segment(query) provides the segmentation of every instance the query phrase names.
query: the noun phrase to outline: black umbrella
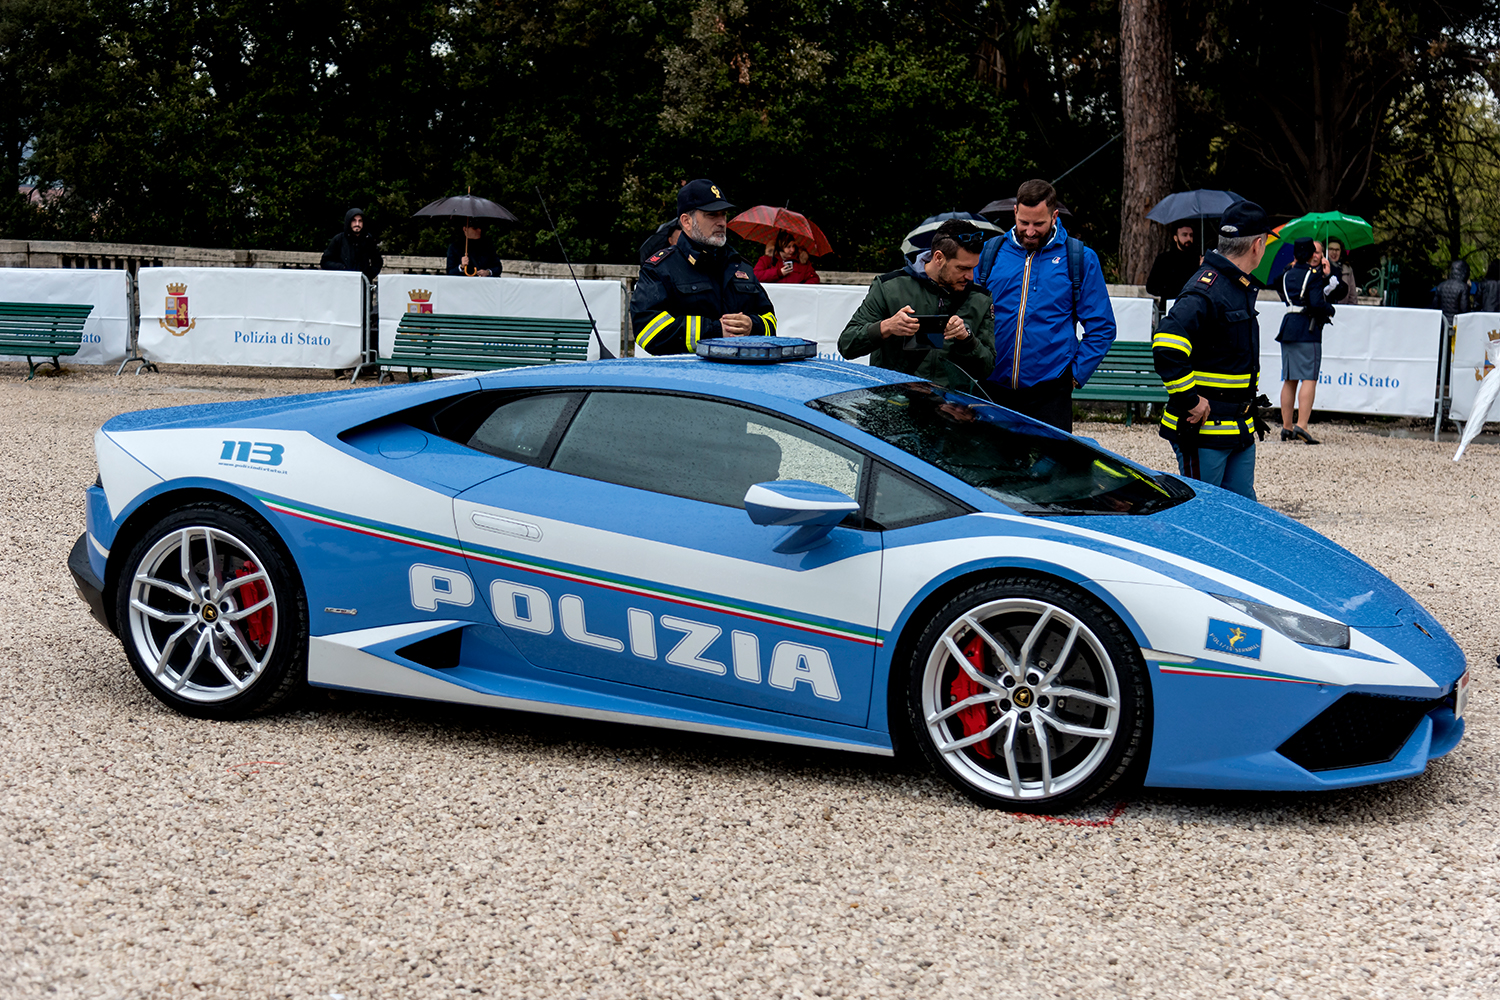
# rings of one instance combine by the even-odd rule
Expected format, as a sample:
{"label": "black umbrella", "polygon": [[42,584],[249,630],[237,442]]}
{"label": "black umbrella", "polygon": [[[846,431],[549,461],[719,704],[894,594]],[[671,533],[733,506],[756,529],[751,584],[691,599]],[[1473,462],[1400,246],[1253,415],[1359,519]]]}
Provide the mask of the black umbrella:
{"label": "black umbrella", "polygon": [[[520,221],[508,209],[486,198],[467,194],[439,198],[415,212],[414,217],[430,217],[471,220],[488,219],[503,221]],[[465,233],[465,257],[468,253],[469,239]],[[465,274],[471,273],[466,269]]]}
{"label": "black umbrella", "polygon": [[520,221],[507,208],[488,199],[470,194],[439,198],[414,213],[414,217],[462,218],[467,219],[489,219],[505,221]]}
{"label": "black umbrella", "polygon": [[1166,225],[1175,221],[1193,218],[1220,218],[1229,206],[1243,199],[1234,192],[1217,190],[1201,189],[1170,194],[1157,203],[1147,215],[1147,219]]}
{"label": "black umbrella", "polygon": [[1208,189],[1201,189],[1170,194],[1157,203],[1147,215],[1148,220],[1167,225],[1179,221],[1186,221],[1194,217],[1198,218],[1198,231],[1200,243],[1200,256],[1203,251],[1205,242],[1203,222],[1208,218],[1220,218],[1229,206],[1244,199],[1234,192]]}
{"label": "black umbrella", "polygon": [[[979,214],[986,216],[1014,211],[1017,200],[1014,196],[990,202],[979,210]],[[1058,210],[1061,215],[1072,216],[1071,212],[1063,203],[1058,202]]]}

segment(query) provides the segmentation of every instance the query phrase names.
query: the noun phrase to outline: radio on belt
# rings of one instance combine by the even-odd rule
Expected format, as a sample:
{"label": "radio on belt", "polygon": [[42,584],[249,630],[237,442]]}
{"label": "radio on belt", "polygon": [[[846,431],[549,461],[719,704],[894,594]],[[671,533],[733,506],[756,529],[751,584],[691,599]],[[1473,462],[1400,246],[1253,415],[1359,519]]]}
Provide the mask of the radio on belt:
{"label": "radio on belt", "polygon": [[773,336],[744,336],[739,337],[712,338],[699,341],[695,349],[697,356],[714,361],[761,363],[770,363],[816,357],[818,345],[805,339]]}

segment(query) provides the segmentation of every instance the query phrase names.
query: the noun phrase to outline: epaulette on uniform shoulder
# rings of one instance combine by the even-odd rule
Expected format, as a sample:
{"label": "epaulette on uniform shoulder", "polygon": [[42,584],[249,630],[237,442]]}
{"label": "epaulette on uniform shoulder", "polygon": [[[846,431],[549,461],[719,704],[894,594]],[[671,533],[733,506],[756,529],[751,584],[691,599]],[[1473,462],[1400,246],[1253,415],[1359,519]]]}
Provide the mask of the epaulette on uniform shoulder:
{"label": "epaulette on uniform shoulder", "polygon": [[675,252],[676,246],[668,246],[658,251],[646,260],[647,265],[657,265]]}

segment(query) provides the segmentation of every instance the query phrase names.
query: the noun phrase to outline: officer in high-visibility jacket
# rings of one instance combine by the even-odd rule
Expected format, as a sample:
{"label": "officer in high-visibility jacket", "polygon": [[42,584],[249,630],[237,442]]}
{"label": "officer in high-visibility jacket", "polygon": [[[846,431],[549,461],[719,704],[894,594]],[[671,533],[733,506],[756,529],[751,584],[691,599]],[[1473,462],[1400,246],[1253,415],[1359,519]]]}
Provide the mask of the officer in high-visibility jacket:
{"label": "officer in high-visibility jacket", "polygon": [[675,246],[660,249],[643,261],[631,301],[630,311],[635,332],[636,354],[660,355],[693,353],[699,340],[725,336],[776,335],[776,319],[770,299],[754,273],[753,266],[727,245],[727,210],[735,206],[722,198],[720,189],[709,180],[699,178],[679,189],[677,204],[682,233]]}
{"label": "officer in high-visibility jacket", "polygon": [[1255,305],[1259,287],[1249,275],[1261,261],[1270,229],[1266,213],[1255,203],[1241,201],[1229,207],[1221,220],[1218,248],[1205,254],[1203,265],[1189,280],[1152,338],[1154,366],[1170,395],[1158,432],[1174,447],[1182,474],[1254,498],[1254,470],[1259,364],[1259,330]]}

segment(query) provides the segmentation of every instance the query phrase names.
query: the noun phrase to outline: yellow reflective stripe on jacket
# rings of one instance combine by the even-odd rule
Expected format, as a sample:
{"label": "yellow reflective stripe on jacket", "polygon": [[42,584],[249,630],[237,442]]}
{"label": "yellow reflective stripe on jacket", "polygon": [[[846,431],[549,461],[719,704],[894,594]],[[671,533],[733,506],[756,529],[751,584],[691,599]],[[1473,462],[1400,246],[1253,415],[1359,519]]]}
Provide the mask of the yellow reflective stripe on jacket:
{"label": "yellow reflective stripe on jacket", "polygon": [[638,346],[644,347],[659,333],[672,322],[672,317],[668,312],[664,311],[656,315],[643,329],[637,337],[636,342]]}
{"label": "yellow reflective stripe on jacket", "polygon": [[[1199,428],[1199,435],[1235,436],[1244,433],[1250,433],[1252,428],[1252,417],[1223,420],[1206,420]],[[1179,426],[1179,416],[1170,412],[1164,412],[1160,424],[1169,430],[1177,430]]]}
{"label": "yellow reflective stripe on jacket", "polygon": [[1214,388],[1249,388],[1251,381],[1251,373],[1231,374],[1199,371],[1192,374],[1197,385]]}
{"label": "yellow reflective stripe on jacket", "polygon": [[1192,344],[1188,339],[1181,336],[1163,332],[1156,332],[1152,338],[1152,349],[1164,348],[1178,350],[1186,354],[1192,354]]}
{"label": "yellow reflective stripe on jacket", "polygon": [[1180,393],[1193,388],[1195,384],[1194,373],[1190,373],[1180,378],[1164,383],[1165,387],[1169,393]]}
{"label": "yellow reflective stripe on jacket", "polygon": [[685,344],[687,351],[692,352],[701,337],[702,317],[696,316],[686,316],[685,321]]}
{"label": "yellow reflective stripe on jacket", "polygon": [[777,320],[774,312],[768,312],[760,315],[768,335],[776,335],[777,329]]}
{"label": "yellow reflective stripe on jacket", "polygon": [[1210,436],[1238,436],[1249,432],[1248,424],[1237,421],[1207,421],[1199,431],[1199,435]]}

